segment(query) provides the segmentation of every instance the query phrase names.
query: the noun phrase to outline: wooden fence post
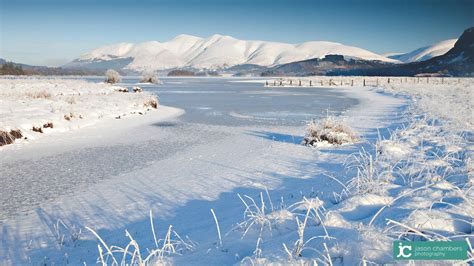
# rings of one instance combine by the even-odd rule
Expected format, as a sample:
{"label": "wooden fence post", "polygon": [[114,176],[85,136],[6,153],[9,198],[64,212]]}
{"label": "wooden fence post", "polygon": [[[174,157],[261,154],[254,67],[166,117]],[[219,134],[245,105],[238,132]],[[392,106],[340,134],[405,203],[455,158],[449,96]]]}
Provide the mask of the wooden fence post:
{"label": "wooden fence post", "polygon": [[390,84],[390,78],[388,78],[387,83]]}
{"label": "wooden fence post", "polygon": [[364,78],[363,83],[364,88],[366,86],[366,82]]}
{"label": "wooden fence post", "polygon": [[312,85],[312,81],[310,79],[309,84],[310,88]]}
{"label": "wooden fence post", "polygon": [[355,85],[354,84],[354,80],[352,78],[351,82],[351,86]]}

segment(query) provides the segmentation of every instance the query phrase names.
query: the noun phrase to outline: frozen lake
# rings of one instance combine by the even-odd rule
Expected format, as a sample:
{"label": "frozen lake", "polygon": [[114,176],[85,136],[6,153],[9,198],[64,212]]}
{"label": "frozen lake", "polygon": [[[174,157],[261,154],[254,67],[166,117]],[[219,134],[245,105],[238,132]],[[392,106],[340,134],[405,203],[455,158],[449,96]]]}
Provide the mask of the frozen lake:
{"label": "frozen lake", "polygon": [[[341,92],[337,92],[329,88],[265,88],[262,83],[238,82],[246,79],[239,78],[162,78],[163,85],[150,85],[140,84],[139,86],[158,95],[161,104],[181,108],[187,111],[182,118],[183,122],[233,126],[256,126],[260,125],[285,126],[298,126],[305,125],[307,121],[324,115],[328,112],[337,115],[358,103],[356,99],[349,98]],[[124,86],[133,87],[139,78],[124,78],[122,81]],[[103,78],[88,78],[96,82],[102,81]]]}
{"label": "frozen lake", "polygon": [[[0,177],[3,184],[0,188],[0,221],[32,209],[45,202],[54,202],[60,196],[78,192],[88,187],[147,166],[179,154],[196,145],[201,145],[205,148],[210,143],[240,134],[256,135],[260,137],[271,138],[282,137],[269,134],[265,132],[276,132],[279,127],[296,127],[295,132],[302,132],[297,136],[287,136],[296,142],[304,133],[304,126],[307,121],[325,115],[328,110],[333,114],[338,114],[358,103],[356,99],[349,98],[342,93],[328,88],[265,88],[262,83],[239,82],[243,79],[221,78],[163,78],[163,85],[139,85],[145,90],[151,91],[157,94],[161,104],[181,108],[187,111],[184,115],[170,121],[157,123],[137,129],[140,133],[134,135],[133,139],[118,144],[94,146],[89,144],[67,149],[74,142],[66,139],[57,148],[49,147],[31,155],[26,159],[21,156],[9,155],[1,162]],[[134,87],[139,78],[124,78],[122,86]],[[98,82],[103,78],[87,78],[87,80]],[[19,149],[16,154],[22,155]],[[128,138],[124,133],[124,140]],[[58,150],[50,153],[54,149]]]}

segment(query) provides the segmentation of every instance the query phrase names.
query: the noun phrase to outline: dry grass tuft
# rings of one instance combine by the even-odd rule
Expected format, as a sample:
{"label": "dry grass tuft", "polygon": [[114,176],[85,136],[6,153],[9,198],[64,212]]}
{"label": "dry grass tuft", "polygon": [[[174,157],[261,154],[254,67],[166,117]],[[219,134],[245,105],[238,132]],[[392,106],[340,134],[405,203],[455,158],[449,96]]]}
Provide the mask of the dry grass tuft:
{"label": "dry grass tuft", "polygon": [[65,114],[64,117],[65,120],[70,121],[73,117],[74,119],[74,114],[72,113],[68,113],[70,114]]}
{"label": "dry grass tuft", "polygon": [[158,105],[159,104],[157,99],[153,97],[154,98],[151,98],[146,101],[145,100],[144,106],[147,107],[151,107],[155,109],[157,109]]}
{"label": "dry grass tuft", "polygon": [[9,131],[0,130],[0,146],[1,146],[13,143],[15,140],[23,137],[21,130],[17,129],[13,130],[11,130],[8,132]]}
{"label": "dry grass tuft", "polygon": [[43,127],[44,128],[53,128],[54,126],[52,122],[48,122],[44,124]]}
{"label": "dry grass tuft", "polygon": [[33,126],[32,131],[40,133],[43,133],[42,127],[40,126],[41,127]]}
{"label": "dry grass tuft", "polygon": [[13,138],[18,139],[23,137],[23,135],[21,131],[22,130],[16,129],[15,130],[11,130],[10,133],[10,134]]}
{"label": "dry grass tuft", "polygon": [[121,88],[117,88],[115,91],[119,92],[128,93],[129,92],[128,88],[127,88],[119,87]]}
{"label": "dry grass tuft", "polygon": [[134,88],[133,86],[133,90],[136,94],[137,93],[143,92],[143,89],[137,86],[135,86]]}
{"label": "dry grass tuft", "polygon": [[303,141],[303,144],[309,146],[317,146],[318,143],[325,143],[340,145],[348,143],[353,143],[358,140],[357,136],[350,127],[345,124],[341,121],[337,121],[331,117],[327,117],[327,118],[321,121],[317,122],[313,120],[308,124],[307,129],[306,135]]}

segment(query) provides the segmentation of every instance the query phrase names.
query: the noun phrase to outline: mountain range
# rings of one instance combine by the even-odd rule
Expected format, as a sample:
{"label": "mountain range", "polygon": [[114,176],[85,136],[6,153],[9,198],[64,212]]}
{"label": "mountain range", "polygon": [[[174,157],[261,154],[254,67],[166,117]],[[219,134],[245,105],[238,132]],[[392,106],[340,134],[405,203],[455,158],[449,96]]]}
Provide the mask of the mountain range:
{"label": "mountain range", "polygon": [[[422,74],[468,76],[474,76],[474,28],[472,27],[464,31],[460,38],[447,40],[406,53],[401,53],[380,55],[361,48],[325,41],[314,41],[297,44],[280,43],[276,42],[239,40],[229,36],[215,35],[205,38],[188,35],[179,35],[170,41],[164,42],[153,41],[135,44],[129,43],[120,43],[98,48],[82,55],[68,64],[58,68],[36,66],[14,63],[8,66],[22,68],[26,74],[54,75],[102,75],[106,69],[115,69],[124,74],[139,74],[143,72],[156,71],[160,74],[175,73],[192,73],[198,75],[218,74],[263,76],[348,75],[415,75]],[[5,65],[5,60],[0,59],[0,65]]]}
{"label": "mountain range", "polygon": [[399,61],[356,47],[344,45],[339,43],[322,41],[314,41],[296,44],[260,41],[249,41],[236,39],[230,36],[214,35],[207,38],[202,38],[189,35],[180,35],[169,41],[165,42],[153,41],[135,44],[129,43],[120,43],[99,48],[85,54],[65,66],[71,68],[89,68],[104,69],[112,66],[138,72],[154,70],[162,70],[182,68],[201,69],[208,69],[212,70],[229,68],[238,65],[255,65],[269,67],[304,60],[316,58],[323,58],[329,54],[335,54],[350,58],[395,63],[399,63]]}

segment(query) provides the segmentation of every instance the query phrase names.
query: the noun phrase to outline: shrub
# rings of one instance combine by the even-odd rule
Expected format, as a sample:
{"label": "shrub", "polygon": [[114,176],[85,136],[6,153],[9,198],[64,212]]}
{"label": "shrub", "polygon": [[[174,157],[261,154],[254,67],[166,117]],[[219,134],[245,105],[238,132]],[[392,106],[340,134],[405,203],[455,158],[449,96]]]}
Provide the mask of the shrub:
{"label": "shrub", "polygon": [[162,84],[161,80],[159,80],[155,72],[144,72],[142,77],[140,81],[142,83]]}
{"label": "shrub", "polygon": [[151,107],[155,109],[157,109],[158,105],[159,104],[157,99],[153,97],[149,99],[150,100],[145,101],[144,106],[147,107]]}
{"label": "shrub", "polygon": [[307,131],[302,144],[309,146],[317,146],[318,143],[324,143],[335,144],[340,145],[357,141],[357,137],[350,127],[346,125],[341,121],[337,121],[331,117],[327,117],[327,118],[319,122],[314,121],[314,120],[309,123],[307,127]]}
{"label": "shrub", "polygon": [[120,82],[121,80],[120,74],[117,71],[110,69],[106,71],[105,76],[106,74],[106,78],[105,82],[110,84],[114,84]]}

